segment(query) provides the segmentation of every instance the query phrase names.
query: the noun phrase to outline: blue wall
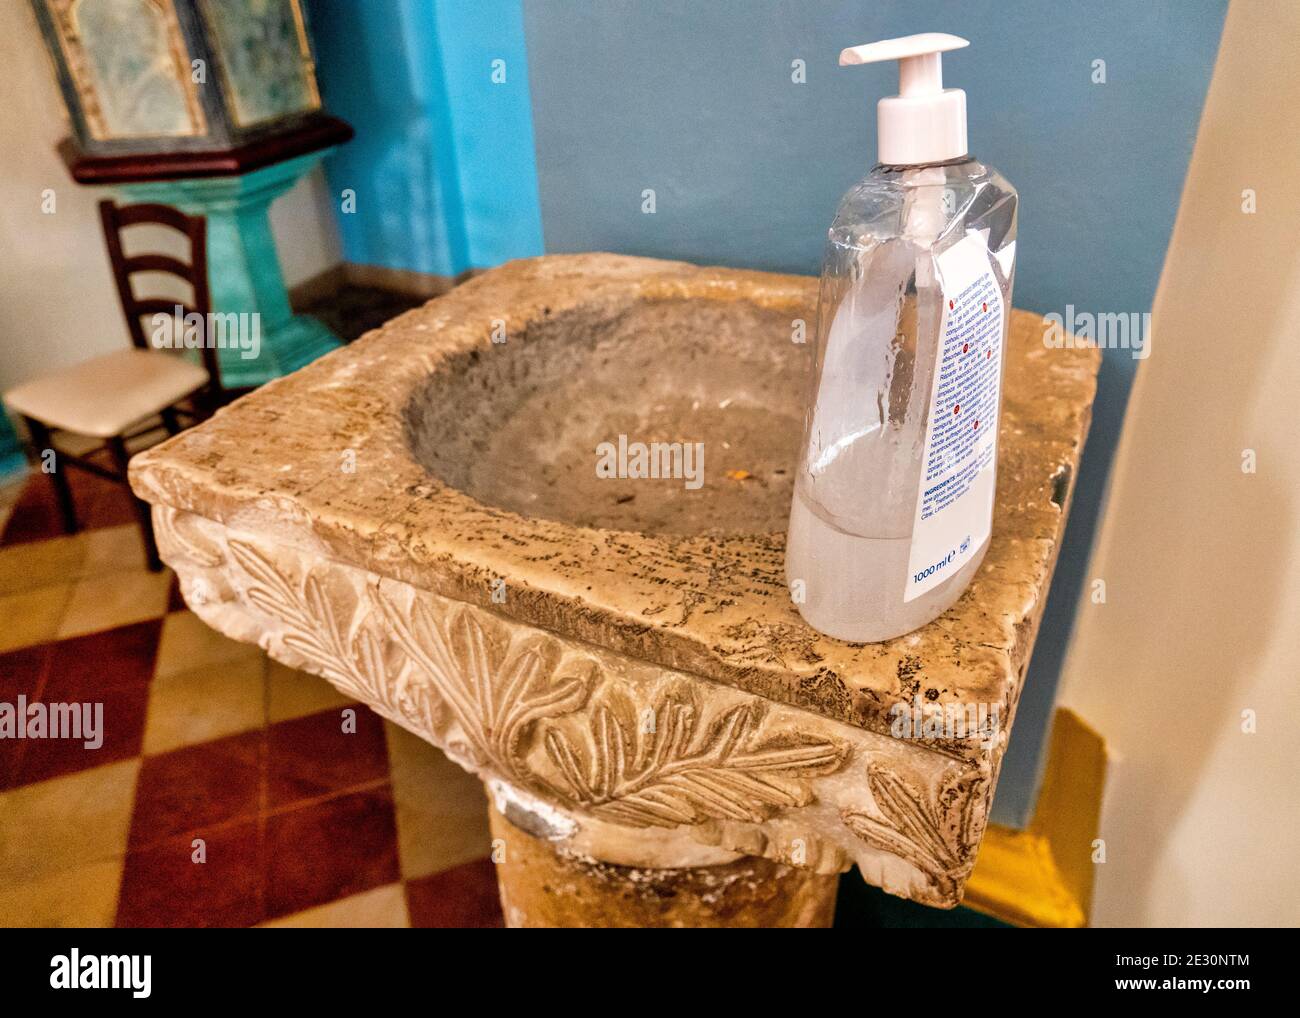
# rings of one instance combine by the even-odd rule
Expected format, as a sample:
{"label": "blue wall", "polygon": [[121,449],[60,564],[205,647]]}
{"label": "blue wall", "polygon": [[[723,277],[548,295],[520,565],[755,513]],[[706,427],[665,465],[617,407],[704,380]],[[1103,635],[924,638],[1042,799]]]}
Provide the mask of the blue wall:
{"label": "blue wall", "polygon": [[[967,90],[972,152],[1001,169],[1022,194],[1016,304],[1039,311],[1146,312],[1153,302],[1222,28],[1227,0],[1089,0],[1062,5],[1030,0],[922,0],[870,4],[860,0],[598,0],[512,0],[312,0],[310,8],[326,105],[355,125],[359,136],[327,163],[332,190],[357,189],[358,212],[339,217],[346,260],[448,275],[532,254],[549,251],[607,250],[815,274],[824,235],[840,196],[875,160],[875,100],[897,90],[893,66],[836,67],[842,46],[920,31],[948,31],[971,39],[971,48],[945,56],[945,83]],[[995,820],[1023,824],[1033,803],[1055,690],[1137,361],[1118,349],[1105,354],[1092,432],[1076,490],[1074,510],[995,803]],[[491,60],[507,61],[507,83],[491,83]],[[806,61],[807,83],[791,83],[791,61]],[[640,212],[645,188],[656,190],[657,214]],[[1105,60],[1107,83],[1094,85],[1092,62]]]}
{"label": "blue wall", "polygon": [[[350,262],[448,275],[542,253],[527,64],[519,0],[465,0],[435,4],[428,0],[310,0],[309,14],[325,106],[354,125],[357,137],[327,161],[326,172],[336,204],[345,187],[356,191],[356,213],[338,215],[344,258]],[[504,60],[505,82],[493,82],[493,61]]]}

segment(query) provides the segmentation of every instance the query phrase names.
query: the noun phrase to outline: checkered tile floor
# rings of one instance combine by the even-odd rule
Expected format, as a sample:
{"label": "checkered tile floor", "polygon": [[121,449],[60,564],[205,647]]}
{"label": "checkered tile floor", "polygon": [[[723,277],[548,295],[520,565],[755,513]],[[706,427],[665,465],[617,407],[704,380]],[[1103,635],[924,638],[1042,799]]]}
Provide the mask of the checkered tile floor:
{"label": "checkered tile floor", "polygon": [[104,703],[103,745],[94,751],[68,740],[0,740],[0,926],[500,926],[482,787],[433,748],[336,693],[324,680],[272,663],[258,648],[225,640],[183,607],[171,573],[148,574],[126,495],[110,484],[77,475],[73,485],[85,532],[62,537],[47,479],[37,474],[0,502],[0,702]]}

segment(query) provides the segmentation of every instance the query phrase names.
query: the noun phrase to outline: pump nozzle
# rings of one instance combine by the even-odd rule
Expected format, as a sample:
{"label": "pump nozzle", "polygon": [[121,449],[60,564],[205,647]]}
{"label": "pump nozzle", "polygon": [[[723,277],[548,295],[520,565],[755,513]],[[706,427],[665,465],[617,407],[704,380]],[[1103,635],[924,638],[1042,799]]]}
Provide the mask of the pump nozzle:
{"label": "pump nozzle", "polygon": [[899,60],[899,95],[880,99],[878,106],[878,159],[885,165],[913,165],[946,161],[967,155],[965,93],[958,89],[943,89],[941,53],[970,45],[967,40],[945,33],[925,33],[846,48],[840,53],[839,64],[845,66],[892,60]]}

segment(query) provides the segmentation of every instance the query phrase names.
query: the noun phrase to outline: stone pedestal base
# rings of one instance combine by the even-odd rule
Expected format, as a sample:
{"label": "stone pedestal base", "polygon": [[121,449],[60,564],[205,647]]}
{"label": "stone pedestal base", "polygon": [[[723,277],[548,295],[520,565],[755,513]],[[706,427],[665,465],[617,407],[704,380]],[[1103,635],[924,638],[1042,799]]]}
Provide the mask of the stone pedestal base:
{"label": "stone pedestal base", "polygon": [[839,875],[822,875],[755,856],[716,866],[678,869],[654,869],[620,866],[566,854],[549,842],[530,835],[509,822],[493,807],[490,811],[499,886],[507,925],[514,928],[576,927],[581,928],[705,928],[830,927],[834,914]]}

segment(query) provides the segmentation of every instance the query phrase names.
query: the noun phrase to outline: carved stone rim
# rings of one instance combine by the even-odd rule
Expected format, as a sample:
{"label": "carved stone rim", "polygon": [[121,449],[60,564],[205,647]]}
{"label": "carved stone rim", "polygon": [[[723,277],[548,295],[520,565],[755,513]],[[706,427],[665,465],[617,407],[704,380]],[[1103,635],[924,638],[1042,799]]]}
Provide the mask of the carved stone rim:
{"label": "carved stone rim", "polygon": [[672,868],[725,862],[738,855],[759,855],[820,873],[843,871],[855,860],[866,879],[896,893],[945,907],[957,904],[981,839],[991,791],[990,771],[940,759],[933,753],[689,675],[621,657],[365,571],[322,555],[303,535],[239,533],[196,515],[160,507],[153,513],[162,556],[177,570],[187,602],[203,620],[234,639],[254,640],[278,661],[321,675],[347,695],[440,748],[532,817],[534,832],[579,854],[624,865]]}

